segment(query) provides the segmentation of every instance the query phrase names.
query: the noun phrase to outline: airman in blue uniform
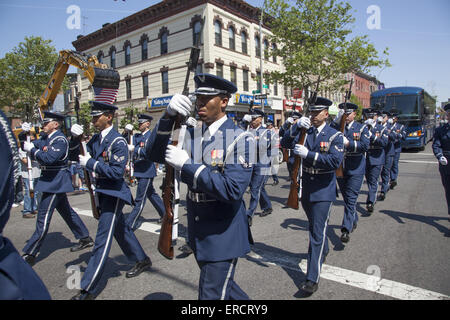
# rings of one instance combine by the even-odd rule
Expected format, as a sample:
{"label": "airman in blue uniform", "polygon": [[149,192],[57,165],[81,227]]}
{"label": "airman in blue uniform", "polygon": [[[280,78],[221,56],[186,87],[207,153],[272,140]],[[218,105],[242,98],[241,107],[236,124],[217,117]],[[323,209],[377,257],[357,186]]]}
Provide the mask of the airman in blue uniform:
{"label": "airman in blue uniform", "polygon": [[[309,245],[308,252],[306,282],[302,284],[301,289],[306,292],[312,294],[318,289],[321,267],[329,251],[328,240],[326,233],[332,205],[336,198],[336,176],[335,171],[340,165],[343,160],[344,148],[344,142],[342,133],[330,127],[326,122],[329,116],[328,109],[332,103],[329,99],[318,97],[314,105],[310,105],[311,119],[305,116],[299,119],[284,136],[282,140],[282,146],[290,149],[294,149],[294,153],[302,158],[301,204],[307,216],[309,224]],[[301,134],[301,127],[308,130],[304,145],[297,144]]]}
{"label": "airman in blue uniform", "polygon": [[153,180],[156,175],[156,171],[155,164],[145,158],[145,151],[147,143],[151,133],[150,124],[153,117],[147,114],[140,114],[138,117],[139,127],[140,133],[134,135],[134,144],[128,146],[129,149],[133,154],[134,177],[136,177],[138,181],[135,202],[133,209],[126,219],[127,223],[134,232],[139,226],[138,220],[144,208],[147,197],[157,211],[161,221],[165,211],[163,201],[156,191],[153,185]]}
{"label": "airman in blue uniform", "polygon": [[253,109],[250,114],[252,118],[248,131],[254,135],[255,144],[256,148],[255,153],[255,163],[253,166],[253,172],[249,188],[250,187],[251,198],[247,213],[250,225],[252,225],[253,216],[259,202],[262,211],[259,216],[263,217],[269,215],[273,211],[270,199],[265,189],[265,185],[271,173],[271,164],[272,132],[266,128],[262,126],[262,121],[265,115],[264,112],[258,109]]}
{"label": "airman in blue uniform", "polygon": [[[76,300],[93,300],[98,293],[98,284],[104,269],[114,237],[127,258],[136,264],[126,274],[127,278],[134,277],[150,267],[152,263],[142,248],[134,233],[126,222],[122,212],[125,204],[132,205],[133,201],[131,193],[123,178],[126,164],[128,159],[128,145],[126,141],[112,126],[116,106],[100,102],[93,101],[91,113],[93,126],[101,132],[94,135],[87,144],[87,151],[85,155],[79,155],[80,165],[89,171],[95,173],[95,195],[98,202],[98,208],[100,214],[94,248],[80,285],[81,291],[71,299]],[[83,128],[77,124],[71,127],[72,134],[76,136],[83,134]]]}
{"label": "airman in blue uniform", "polygon": [[402,143],[406,138],[406,131],[404,125],[398,122],[398,114],[391,112],[393,121],[393,125],[392,130],[396,133],[396,137],[394,143],[394,149],[395,153],[391,170],[390,175],[390,189],[394,189],[397,185],[397,181],[399,170],[399,161],[402,149]]}
{"label": "airman in blue uniform", "polygon": [[49,292],[42,281],[29,264],[25,262],[10,240],[2,235],[3,230],[9,219],[11,209],[14,199],[14,181],[18,179],[20,174],[20,161],[16,141],[9,125],[8,120],[2,111],[0,111],[0,151],[0,186],[0,201],[1,205],[0,216],[0,300],[46,300],[51,299]]}
{"label": "airman in blue uniform", "polygon": [[382,169],[381,176],[382,183],[379,197],[378,201],[383,201],[385,198],[387,193],[390,188],[390,176],[394,159],[395,154],[395,150],[394,143],[397,137],[397,133],[393,129],[393,120],[389,111],[383,111],[382,113],[383,121],[383,125],[385,129],[384,132],[387,136],[388,140],[387,144],[385,148],[385,161]]}
{"label": "airman in blue uniform", "polygon": [[192,103],[188,97],[177,94],[171,99],[165,115],[160,120],[151,137],[152,142],[148,147],[150,160],[160,163],[165,162],[181,172],[181,180],[188,186],[187,199],[188,231],[189,242],[200,270],[198,299],[249,299],[248,295],[233,281],[237,260],[249,252],[252,240],[247,218],[243,196],[250,182],[252,171],[249,152],[254,147],[247,144],[254,143],[252,135],[236,126],[226,115],[225,110],[232,93],[237,91],[236,85],[222,78],[208,74],[198,74],[194,78],[197,87],[196,94],[197,113],[203,125],[196,128],[188,128],[184,142],[184,150],[171,145],[167,146],[175,119],[178,114],[185,117],[189,115]]}
{"label": "airman in blue uniform", "polygon": [[[433,152],[439,162],[439,171],[441,176],[441,180],[444,187],[447,204],[448,212],[449,216],[450,214],[450,152],[450,127],[449,123],[445,123],[445,124],[436,128],[434,133],[432,146]],[[446,111],[446,116],[447,120],[450,120],[450,103],[445,105],[443,109]],[[450,222],[450,216],[449,219]]]}
{"label": "airman in blue uniform", "polygon": [[72,184],[72,180],[70,170],[68,165],[69,143],[67,139],[59,129],[64,118],[62,114],[44,111],[43,128],[44,135],[39,139],[32,142],[24,142],[24,150],[30,153],[30,157],[34,160],[38,161],[41,167],[41,175],[35,189],[43,194],[38,207],[38,213],[35,231],[23,249],[24,255],[24,259],[32,265],[47,234],[54,209],[56,209],[74,234],[75,238],[80,240],[78,244],[70,249],[72,252],[93,246],[93,242],[89,235],[88,230],[78,215],[70,206],[66,193],[74,191]]}
{"label": "airman in blue uniform", "polygon": [[369,134],[367,126],[356,121],[355,118],[358,106],[352,103],[343,103],[338,106],[342,110],[338,115],[331,123],[331,127],[339,130],[340,121],[343,114],[344,108],[347,115],[344,133],[344,142],[345,150],[343,167],[344,175],[342,178],[336,178],[345,203],[344,215],[341,228],[341,241],[345,243],[349,241],[349,233],[356,228],[358,220],[358,215],[356,209],[356,205],[358,196],[363,183],[366,164],[365,154],[369,146]]}
{"label": "airman in blue uniform", "polygon": [[[279,131],[280,143],[281,145],[281,141],[286,133],[296,121],[302,117],[301,113],[296,111],[292,111],[289,116],[286,120],[284,124],[281,126]],[[295,158],[294,155],[293,150],[284,148],[287,150],[288,154],[288,159],[286,163],[287,168],[289,173],[289,178],[291,178],[291,173]]]}
{"label": "airman in blue uniform", "polygon": [[370,144],[366,156],[366,170],[365,175],[368,186],[368,195],[366,201],[366,207],[369,215],[373,212],[378,188],[378,183],[382,167],[385,162],[385,153],[384,149],[388,142],[388,136],[384,133],[385,129],[381,123],[381,112],[375,109],[366,108],[368,109],[363,109],[363,113],[367,119],[365,123],[368,127],[370,139]]}

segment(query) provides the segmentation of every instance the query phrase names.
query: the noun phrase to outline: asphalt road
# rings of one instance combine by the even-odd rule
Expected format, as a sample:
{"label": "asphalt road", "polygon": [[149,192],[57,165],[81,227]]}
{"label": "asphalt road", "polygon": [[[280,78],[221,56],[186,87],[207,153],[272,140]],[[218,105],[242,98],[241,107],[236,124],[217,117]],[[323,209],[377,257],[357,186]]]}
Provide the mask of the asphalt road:
{"label": "asphalt road", "polygon": [[[305,278],[305,261],[308,248],[308,221],[302,209],[296,210],[283,208],[289,191],[286,166],[282,164],[279,174],[280,184],[276,186],[267,185],[266,189],[271,199],[274,211],[271,215],[259,218],[259,207],[253,221],[252,231],[255,242],[251,253],[239,260],[236,270],[235,280],[248,295],[254,300],[343,299],[347,300],[426,299],[450,299],[450,225],[443,188],[440,179],[437,162],[428,143],[425,151],[402,152],[401,156],[398,186],[389,192],[385,201],[376,203],[374,214],[366,216],[365,205],[367,186],[364,182],[358,201],[357,209],[360,217],[357,229],[350,236],[350,242],[344,246],[340,240],[340,227],[343,215],[343,202],[341,196],[333,205],[328,231],[330,252],[323,267],[319,289],[313,296],[305,297],[298,288]],[[199,271],[193,256],[186,256],[176,249],[176,257],[172,260],[165,259],[157,251],[158,234],[157,213],[148,200],[143,213],[143,227],[135,233],[153,263],[151,270],[131,279],[125,278],[125,272],[132,267],[114,240],[101,284],[103,289],[96,299],[101,300],[119,299],[127,300],[196,300]],[[55,210],[48,233],[34,268],[46,285],[53,299],[67,300],[77,293],[76,285],[89,260],[90,250],[72,253],[68,249],[76,242],[73,235]],[[20,252],[26,241],[33,234],[36,219],[22,219],[19,207],[13,209],[3,235],[9,238]],[[68,200],[79,214],[94,237],[97,223],[89,214],[89,201],[88,194],[71,194]],[[185,201],[181,201],[180,211],[180,237],[176,248],[185,243],[186,225]],[[162,176],[157,176],[154,184],[157,189],[161,185]],[[183,185],[181,193],[183,200],[187,188]],[[250,194],[246,192],[245,199],[248,206]],[[124,213],[131,212],[131,207],[125,206]]]}

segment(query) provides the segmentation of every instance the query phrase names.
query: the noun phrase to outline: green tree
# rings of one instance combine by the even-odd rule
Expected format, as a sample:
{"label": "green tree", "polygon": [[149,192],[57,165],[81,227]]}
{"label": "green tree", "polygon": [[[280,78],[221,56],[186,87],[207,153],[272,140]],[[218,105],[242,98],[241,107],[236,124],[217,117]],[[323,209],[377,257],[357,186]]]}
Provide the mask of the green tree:
{"label": "green tree", "polygon": [[[54,66],[58,58],[58,54],[55,49],[51,44],[51,40],[45,40],[40,37],[35,37],[25,37],[24,42],[20,42],[11,52],[5,54],[5,57],[0,59],[0,106],[3,111],[7,107],[12,107],[11,112],[26,119],[27,106],[33,106],[43,93],[46,86],[52,75]],[[67,82],[65,82],[63,88],[67,86]]]}
{"label": "green tree", "polygon": [[[268,13],[265,23],[270,26],[272,32],[271,41],[278,44],[276,49],[269,53],[283,59],[284,71],[274,71],[267,75],[266,81],[273,82],[280,82],[292,88],[301,88],[305,90],[315,90],[318,81],[319,83],[319,91],[344,91],[343,85],[350,81],[343,79],[346,73],[358,71],[367,72],[369,68],[390,66],[388,60],[379,59],[377,50],[368,40],[368,36],[359,36],[351,37],[352,29],[351,25],[355,20],[350,13],[351,7],[349,3],[332,0],[295,0],[292,6],[285,0],[266,0],[266,9]],[[387,55],[387,48],[382,54]]]}
{"label": "green tree", "polygon": [[363,104],[362,103],[358,98],[356,95],[352,94],[349,102],[356,104],[358,107],[357,112],[355,118],[356,121],[360,121],[362,117]]}
{"label": "green tree", "polygon": [[138,122],[137,123],[138,118],[137,117],[140,112],[141,114],[141,110],[133,105],[128,106],[130,107],[126,107],[122,110],[125,112],[125,116],[120,119],[119,129],[124,129],[127,124],[131,124],[134,126],[134,130],[138,130],[139,129]]}

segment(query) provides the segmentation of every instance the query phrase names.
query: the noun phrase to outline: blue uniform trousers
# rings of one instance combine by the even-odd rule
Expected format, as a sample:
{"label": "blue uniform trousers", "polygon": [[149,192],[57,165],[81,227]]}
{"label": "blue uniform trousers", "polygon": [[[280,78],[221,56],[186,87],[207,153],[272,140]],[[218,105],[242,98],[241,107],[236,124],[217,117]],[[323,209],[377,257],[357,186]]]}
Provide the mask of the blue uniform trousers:
{"label": "blue uniform trousers", "polygon": [[102,275],[111,246],[113,235],[121,249],[128,259],[134,262],[141,261],[147,258],[145,253],[132,230],[126,223],[122,212],[125,202],[119,198],[103,194],[99,194],[99,198],[101,211],[100,217],[98,223],[98,227],[92,254],[85,272],[81,281],[81,289],[88,291],[93,294],[97,293],[97,285]]}
{"label": "blue uniform trousers", "polygon": [[352,231],[353,227],[358,221],[358,215],[356,210],[356,206],[358,195],[362,185],[364,179],[364,175],[363,174],[359,175],[346,175],[342,178],[336,178],[340,189],[343,196],[345,209],[342,223],[341,230],[345,228],[348,232]]}
{"label": "blue uniform trousers", "polygon": [[332,205],[332,201],[311,202],[307,201],[302,198],[301,202],[308,219],[309,225],[309,243],[307,263],[307,270],[306,279],[317,283],[319,282],[320,272],[324,257],[329,253],[328,239],[326,233],[331,210]]}
{"label": "blue uniform trousers", "polygon": [[366,164],[366,173],[365,175],[368,186],[368,194],[366,202],[366,204],[370,202],[370,203],[374,204],[376,201],[376,196],[378,187],[378,183],[382,167],[382,165],[374,165]]}
{"label": "blue uniform trousers", "polygon": [[249,296],[233,281],[237,260],[237,258],[231,260],[212,262],[208,261],[196,261],[200,268],[199,290],[198,299],[201,300],[250,300]]}
{"label": "blue uniform trousers", "polygon": [[165,210],[163,202],[160,196],[158,195],[153,186],[153,178],[138,178],[138,183],[135,202],[135,205],[133,209],[126,219],[126,222],[134,232],[139,226],[137,222],[144,208],[147,198],[148,198],[157,211],[161,219],[164,215]]}
{"label": "blue uniform trousers", "polygon": [[399,170],[398,167],[400,156],[401,152],[395,152],[391,169],[390,176],[390,180],[393,181],[397,180]]}
{"label": "blue uniform trousers", "polygon": [[[265,185],[269,176],[269,175],[265,174],[261,174],[261,169],[264,173],[264,168],[254,168],[252,175],[251,181],[249,186],[250,188],[251,197],[249,207],[247,211],[247,215],[253,217],[255,211],[257,207],[258,202],[259,202],[261,209],[264,210],[272,208],[271,202],[267,194],[265,189]],[[270,168],[267,169],[270,171]]]}
{"label": "blue uniform trousers", "polygon": [[389,190],[389,186],[391,171],[394,159],[394,155],[386,155],[385,162],[382,169],[381,174],[382,183],[381,188],[381,192],[385,193],[386,194]]}
{"label": "blue uniform trousers", "polygon": [[447,204],[448,209],[448,213],[450,216],[450,174],[448,170],[444,170],[442,165],[439,165],[439,171],[441,176],[441,180],[444,187]]}
{"label": "blue uniform trousers", "polygon": [[55,209],[59,212],[62,217],[73,233],[76,239],[84,238],[89,236],[89,232],[77,213],[70,207],[66,193],[50,193],[44,192],[39,205],[35,231],[23,249],[23,252],[34,256],[38,253],[44,239],[48,232],[52,215]]}

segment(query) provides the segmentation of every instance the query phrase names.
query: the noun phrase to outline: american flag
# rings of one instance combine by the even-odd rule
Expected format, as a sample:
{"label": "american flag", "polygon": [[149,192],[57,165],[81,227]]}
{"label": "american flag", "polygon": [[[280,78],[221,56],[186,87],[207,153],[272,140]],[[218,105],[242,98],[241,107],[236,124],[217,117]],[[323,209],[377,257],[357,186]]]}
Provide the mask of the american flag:
{"label": "american flag", "polygon": [[116,98],[118,92],[118,88],[116,89],[112,89],[96,87],[93,87],[95,96],[95,101],[102,102],[110,104],[113,104]]}

